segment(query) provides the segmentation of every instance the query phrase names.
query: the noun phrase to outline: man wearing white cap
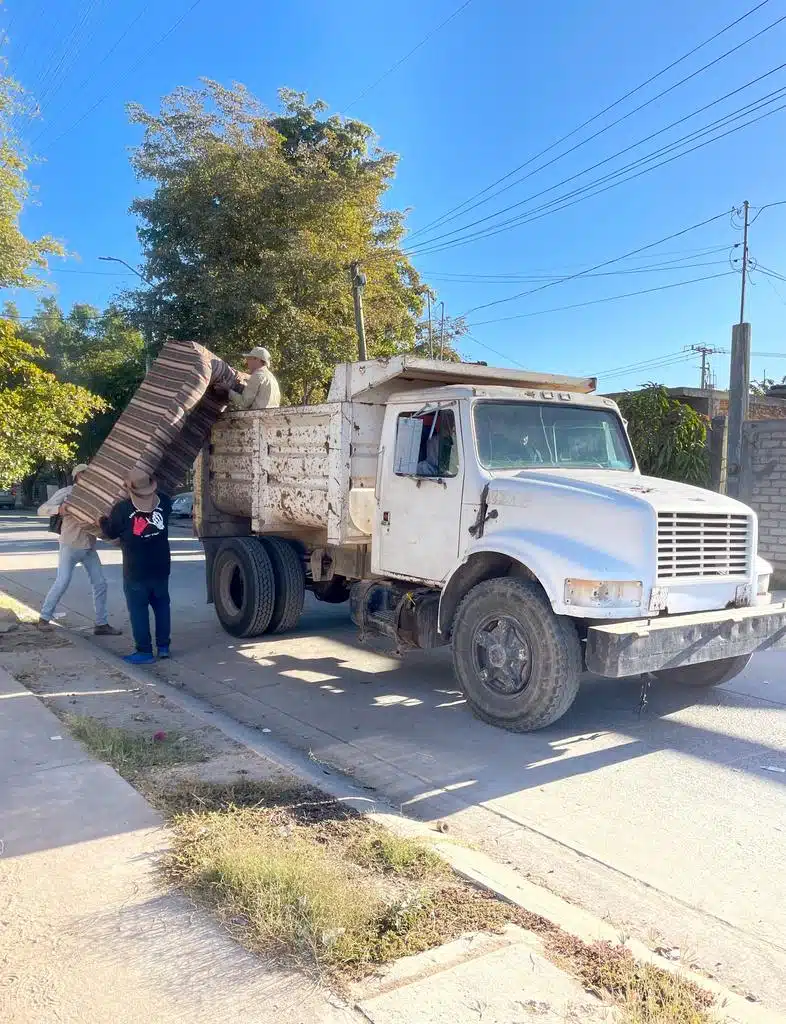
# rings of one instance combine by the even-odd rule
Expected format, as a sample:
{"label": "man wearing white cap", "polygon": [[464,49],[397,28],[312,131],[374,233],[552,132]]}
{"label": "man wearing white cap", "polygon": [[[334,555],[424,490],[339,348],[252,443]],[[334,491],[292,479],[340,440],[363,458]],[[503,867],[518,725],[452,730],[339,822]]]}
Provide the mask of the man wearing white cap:
{"label": "man wearing white cap", "polygon": [[[75,567],[81,563],[87,572],[92,586],[95,614],[95,635],[119,636],[122,631],[109,625],[107,606],[107,584],[96,548],[96,537],[86,531],[81,524],[68,510],[68,500],[73,489],[72,485],[57,490],[38,510],[38,516],[60,517],[58,570],[55,581],[46,596],[41,609],[38,628],[45,631],[53,628],[51,622],[57,605],[70,584]],[[79,475],[88,468],[86,464],[79,464],[72,470],[72,478],[75,484]]]}
{"label": "man wearing white cap", "polygon": [[270,368],[271,361],[270,354],[266,348],[257,345],[245,354],[247,368],[250,375],[242,393],[230,392],[229,401],[231,410],[257,410],[280,406],[280,391],[278,383]]}

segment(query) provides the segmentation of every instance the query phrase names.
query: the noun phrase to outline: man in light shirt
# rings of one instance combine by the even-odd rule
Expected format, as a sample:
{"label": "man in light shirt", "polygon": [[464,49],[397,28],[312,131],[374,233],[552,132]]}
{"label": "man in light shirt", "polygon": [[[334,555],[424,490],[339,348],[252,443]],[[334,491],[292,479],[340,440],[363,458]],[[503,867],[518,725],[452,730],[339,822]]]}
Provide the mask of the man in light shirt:
{"label": "man in light shirt", "polygon": [[[107,584],[96,548],[96,538],[85,530],[82,525],[68,510],[68,500],[73,489],[73,484],[57,491],[38,508],[38,516],[62,515],[62,523],[59,535],[59,552],[57,576],[42,605],[38,626],[44,632],[52,629],[52,620],[58,603],[69,586],[76,566],[81,563],[88,574],[92,586],[95,614],[95,635],[119,636],[122,631],[109,625],[107,606]],[[87,469],[86,464],[79,464],[73,469],[72,478],[75,484],[80,473]]]}
{"label": "man in light shirt", "polygon": [[247,368],[250,375],[242,393],[231,392],[229,398],[230,409],[235,411],[256,410],[280,406],[280,391],[278,383],[270,369],[271,359],[270,354],[266,348],[259,346],[245,354]]}

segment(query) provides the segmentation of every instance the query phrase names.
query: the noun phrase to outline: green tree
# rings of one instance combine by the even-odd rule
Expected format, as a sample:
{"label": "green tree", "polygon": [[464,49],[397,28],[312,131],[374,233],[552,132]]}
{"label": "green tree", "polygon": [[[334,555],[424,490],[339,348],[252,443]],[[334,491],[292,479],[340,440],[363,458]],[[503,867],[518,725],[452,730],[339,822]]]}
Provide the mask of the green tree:
{"label": "green tree", "polygon": [[105,407],[103,400],[82,387],[60,381],[36,362],[45,354],[20,337],[13,321],[0,319],[0,487],[6,487],[36,472],[46,462],[64,466],[76,456],[80,427]]}
{"label": "green tree", "polygon": [[364,295],[368,349],[371,356],[411,351],[416,344],[416,325],[425,305],[417,272],[402,252],[403,214],[380,205],[396,171],[397,157],[377,147],[371,128],[359,121],[326,115],[323,102],[308,103],[303,94],[282,89],[280,114],[267,112],[242,85],[227,88],[207,80],[199,90],[179,88],[164,100],[159,114],[131,105],[130,120],[144,129],[143,141],[132,156],[138,178],[153,185],[152,193],[136,199],[131,208],[139,219],[139,235],[145,258],[145,275],[153,285],[132,295],[138,323],[154,320],[156,335],[197,339],[231,361],[253,345],[263,344],[271,351],[284,394],[293,403],[322,399],[335,362],[355,358],[357,347],[348,265],[359,260],[368,279]]}
{"label": "green tree", "polygon": [[6,64],[0,59],[0,288],[32,285],[40,282],[30,268],[46,268],[48,255],[62,254],[62,247],[51,237],[45,236],[35,240],[28,240],[20,230],[19,219],[29,192],[29,187],[25,174],[27,164],[11,130],[11,119],[18,106],[21,90],[17,83],[5,74]]}
{"label": "green tree", "polygon": [[690,406],[670,397],[665,386],[649,382],[638,391],[626,393],[618,399],[618,405],[628,424],[628,430],[642,473],[705,487],[710,479],[709,457],[706,445],[707,427],[705,418]]}
{"label": "green tree", "polygon": [[27,340],[42,350],[45,364],[59,379],[83,387],[104,400],[103,410],[81,429],[76,451],[80,460],[87,460],[94,455],[140,384],[144,374],[144,341],[141,333],[129,324],[127,317],[118,307],[111,306],[102,312],[95,307],[85,304],[75,304],[66,315],[53,297],[46,297],[40,303],[36,314],[22,333]]}

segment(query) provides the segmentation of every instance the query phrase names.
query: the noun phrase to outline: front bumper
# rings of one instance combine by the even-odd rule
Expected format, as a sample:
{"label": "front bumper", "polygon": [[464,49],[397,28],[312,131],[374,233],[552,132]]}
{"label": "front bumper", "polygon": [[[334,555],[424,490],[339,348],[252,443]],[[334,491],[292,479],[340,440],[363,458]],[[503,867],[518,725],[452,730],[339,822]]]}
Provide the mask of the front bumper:
{"label": "front bumper", "polygon": [[589,628],[586,647],[586,665],[588,670],[602,676],[617,678],[750,654],[760,650],[786,649],[786,602],[766,607],[743,608],[595,625]]}

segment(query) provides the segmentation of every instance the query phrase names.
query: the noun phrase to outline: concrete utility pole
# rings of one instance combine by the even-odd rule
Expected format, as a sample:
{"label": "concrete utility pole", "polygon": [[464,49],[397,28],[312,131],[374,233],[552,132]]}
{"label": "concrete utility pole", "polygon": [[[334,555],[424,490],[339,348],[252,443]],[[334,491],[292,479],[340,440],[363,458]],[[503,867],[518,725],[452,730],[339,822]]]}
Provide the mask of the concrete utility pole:
{"label": "concrete utility pole", "polygon": [[744,322],[746,285],[748,258],[749,203],[746,199],[743,205],[743,241],[740,320],[732,329],[732,341],[729,392],[727,461],[727,493],[734,498],[740,496],[740,487],[743,433],[743,426],[749,411],[751,330],[751,324]]}
{"label": "concrete utility pole", "polygon": [[434,356],[433,343],[432,324],[431,301],[431,293],[427,290],[428,324],[429,351],[429,355],[432,360]]}
{"label": "concrete utility pole", "polygon": [[445,306],[444,301],[441,301],[440,341],[440,359],[444,359],[444,337],[445,315]]}
{"label": "concrete utility pole", "polygon": [[366,275],[360,271],[359,262],[355,261],[350,266],[350,270],[356,327],[358,338],[358,356],[360,361],[366,361],[367,355],[362,294],[367,281]]}
{"label": "concrete utility pole", "polygon": [[[152,307],[148,300],[148,311],[145,324],[144,333],[145,371],[149,371],[152,361],[153,340],[152,319]],[[99,256],[98,259],[102,261],[113,262],[119,263],[138,276],[148,287],[152,287],[152,282],[140,271],[122,259],[110,256]]]}

